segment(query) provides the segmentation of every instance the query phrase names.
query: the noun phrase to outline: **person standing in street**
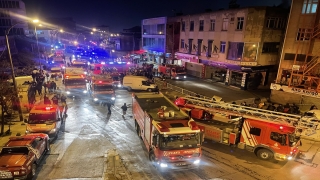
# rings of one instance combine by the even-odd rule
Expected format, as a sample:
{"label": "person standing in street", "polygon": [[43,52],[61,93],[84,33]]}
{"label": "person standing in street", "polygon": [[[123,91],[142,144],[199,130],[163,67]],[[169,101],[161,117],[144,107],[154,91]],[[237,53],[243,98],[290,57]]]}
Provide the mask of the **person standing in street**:
{"label": "person standing in street", "polygon": [[123,113],[122,116],[123,118],[125,114],[126,116],[127,106],[125,102],[124,104],[121,108]]}
{"label": "person standing in street", "polygon": [[106,104],[108,109],[108,114],[111,114],[111,103],[110,102],[106,102],[108,103]]}
{"label": "person standing in street", "polygon": [[58,104],[58,100],[59,100],[57,96],[58,95],[54,95],[51,100],[52,100],[53,104],[59,105]]}

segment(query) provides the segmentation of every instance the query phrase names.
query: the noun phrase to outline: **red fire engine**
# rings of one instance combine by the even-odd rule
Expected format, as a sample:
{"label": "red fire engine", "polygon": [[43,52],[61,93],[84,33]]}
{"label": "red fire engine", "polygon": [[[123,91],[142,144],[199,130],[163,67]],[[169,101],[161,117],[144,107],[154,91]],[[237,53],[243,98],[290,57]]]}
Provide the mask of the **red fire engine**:
{"label": "red fire engine", "polygon": [[163,77],[164,78],[176,79],[178,80],[185,79],[187,78],[186,73],[186,71],[184,67],[182,66],[167,64],[162,64],[164,65],[159,65],[158,69]]}
{"label": "red fire engine", "polygon": [[162,94],[146,93],[137,93],[133,95],[133,113],[135,121],[135,128],[138,134],[142,139],[149,153],[149,158],[155,166],[160,168],[160,170],[164,170],[168,168],[173,169],[187,169],[196,167],[200,164],[202,135],[199,128],[193,120],[189,118],[187,114],[179,109],[178,107]]}
{"label": "red fire engine", "polygon": [[297,154],[300,141],[299,130],[295,127],[296,123],[301,122],[301,116],[265,110],[261,109],[221,102],[195,97],[187,96],[189,97],[182,97],[175,100],[175,104],[183,108],[194,119],[195,119],[198,125],[204,132],[205,138],[216,141],[223,144],[232,145],[236,146],[241,149],[245,149],[255,153],[260,159],[268,160],[273,158],[277,160],[290,160]]}

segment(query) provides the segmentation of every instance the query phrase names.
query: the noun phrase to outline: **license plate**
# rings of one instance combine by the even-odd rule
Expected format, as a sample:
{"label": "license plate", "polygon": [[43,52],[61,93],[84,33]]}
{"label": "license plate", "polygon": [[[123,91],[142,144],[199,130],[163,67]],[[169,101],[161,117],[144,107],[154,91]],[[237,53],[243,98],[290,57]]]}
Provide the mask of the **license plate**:
{"label": "license plate", "polygon": [[185,166],[187,164],[185,163],[177,163],[174,165],[179,166]]}

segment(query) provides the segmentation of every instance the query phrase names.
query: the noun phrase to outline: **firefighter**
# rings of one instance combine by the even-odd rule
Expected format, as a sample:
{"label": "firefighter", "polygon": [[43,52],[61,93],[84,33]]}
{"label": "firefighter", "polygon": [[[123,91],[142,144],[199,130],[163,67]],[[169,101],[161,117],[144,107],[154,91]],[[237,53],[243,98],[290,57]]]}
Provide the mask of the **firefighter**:
{"label": "firefighter", "polygon": [[127,106],[125,102],[124,104],[121,108],[123,112],[122,118],[123,117],[124,117],[125,114],[126,116]]}
{"label": "firefighter", "polygon": [[111,112],[111,104],[112,106],[111,102],[108,101],[106,104],[108,109],[108,113],[110,116]]}

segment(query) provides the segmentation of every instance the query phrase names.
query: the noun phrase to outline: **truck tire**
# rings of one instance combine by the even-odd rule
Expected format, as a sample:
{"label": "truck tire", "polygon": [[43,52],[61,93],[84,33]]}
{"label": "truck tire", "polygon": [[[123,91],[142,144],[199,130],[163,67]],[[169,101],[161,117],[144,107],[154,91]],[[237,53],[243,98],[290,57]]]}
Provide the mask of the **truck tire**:
{"label": "truck tire", "polygon": [[156,159],[155,156],[154,152],[153,151],[153,150],[149,152],[149,159],[153,166],[157,167],[157,163],[155,159]]}
{"label": "truck tire", "polygon": [[27,177],[28,180],[32,180],[36,173],[36,169],[37,167],[36,163],[33,163],[31,169],[31,170]]}
{"label": "truck tire", "polygon": [[273,153],[269,150],[265,149],[261,149],[257,151],[257,155],[260,159],[265,160],[271,160],[269,159],[273,158]]}

